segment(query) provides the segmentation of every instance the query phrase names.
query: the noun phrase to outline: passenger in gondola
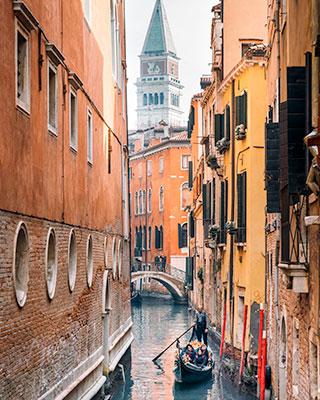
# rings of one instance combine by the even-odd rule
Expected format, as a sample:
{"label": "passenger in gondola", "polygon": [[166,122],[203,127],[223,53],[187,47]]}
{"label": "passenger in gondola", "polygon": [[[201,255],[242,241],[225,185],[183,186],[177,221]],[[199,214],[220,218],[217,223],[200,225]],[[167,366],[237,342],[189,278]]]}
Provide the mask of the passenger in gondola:
{"label": "passenger in gondola", "polygon": [[209,359],[209,353],[206,345],[204,344],[202,344],[201,348],[203,355],[205,359],[205,364],[207,364]]}
{"label": "passenger in gondola", "polygon": [[188,344],[185,349],[184,352],[185,356],[186,354],[187,360],[191,363],[193,363],[195,359],[195,351],[191,345],[189,344]]}
{"label": "passenger in gondola", "polygon": [[201,346],[197,351],[196,353],[195,360],[194,364],[199,367],[204,368],[202,367],[206,366],[207,362],[206,358],[202,351]]}

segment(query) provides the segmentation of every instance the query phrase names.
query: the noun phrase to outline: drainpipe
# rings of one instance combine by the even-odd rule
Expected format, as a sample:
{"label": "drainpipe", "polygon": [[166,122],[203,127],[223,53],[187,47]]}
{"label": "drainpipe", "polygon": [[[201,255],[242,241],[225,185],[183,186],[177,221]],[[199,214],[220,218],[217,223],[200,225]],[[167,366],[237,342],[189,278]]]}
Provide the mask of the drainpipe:
{"label": "drainpipe", "polygon": [[[235,140],[234,136],[236,112],[235,107],[235,83],[233,79],[232,84],[232,124],[231,147],[231,220],[234,221],[235,209],[234,211],[235,203]],[[233,276],[234,248],[234,236],[230,234],[230,249],[229,272],[229,293],[230,315],[230,325],[231,347],[232,358],[234,362],[234,359],[234,310],[234,306],[233,283]]]}
{"label": "drainpipe", "polygon": [[144,156],[145,160],[145,172],[146,176],[145,181],[145,190],[146,194],[145,201],[145,239],[144,237],[145,245],[145,266],[147,270],[147,263],[148,255],[147,251],[148,245],[147,237],[148,227],[147,228],[148,222],[148,211],[147,207],[148,203],[148,193],[147,189],[148,183],[147,179],[148,173],[147,168],[148,170],[148,162],[146,156]]}
{"label": "drainpipe", "polygon": [[[275,316],[275,358],[276,362],[275,371],[275,394],[278,398],[279,392],[279,365],[278,361],[279,357],[279,349],[278,344],[280,319],[279,314],[279,304],[278,300],[279,288],[279,271],[280,245],[280,213],[276,213],[276,250],[275,263],[276,269],[274,285],[274,294]],[[275,17],[276,21],[277,41],[277,45],[278,77],[278,122],[280,122],[280,114],[281,92],[281,70],[280,47],[280,0],[277,0],[276,7],[276,13]]]}
{"label": "drainpipe", "polygon": [[[62,114],[62,130],[61,134],[62,148],[62,161],[61,159],[62,165],[61,164],[62,169],[62,173],[61,177],[62,183],[62,213],[61,217],[62,221],[64,221],[65,213],[65,181],[64,177],[65,167],[64,152],[65,124],[65,120],[66,98],[66,94],[65,73],[63,69],[62,71],[62,77],[63,97],[63,101],[61,106]],[[61,21],[60,19],[61,30],[60,35],[61,33],[61,50],[63,53],[63,39],[64,41],[63,34],[64,34],[63,29],[63,0],[61,0],[60,9]]]}

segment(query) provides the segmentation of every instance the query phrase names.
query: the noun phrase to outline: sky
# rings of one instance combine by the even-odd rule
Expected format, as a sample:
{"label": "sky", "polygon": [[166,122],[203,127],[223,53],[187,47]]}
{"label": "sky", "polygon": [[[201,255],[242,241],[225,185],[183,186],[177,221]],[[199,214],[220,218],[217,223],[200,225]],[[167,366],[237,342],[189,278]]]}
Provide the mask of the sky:
{"label": "sky", "polygon": [[[181,82],[184,86],[181,102],[181,106],[184,113],[183,119],[186,123],[193,94],[200,92],[200,77],[204,74],[210,74],[211,51],[210,46],[211,22],[212,15],[211,10],[212,6],[217,4],[218,0],[164,0],[166,10],[169,23],[177,51],[177,55],[181,58],[180,65],[180,78]],[[126,0],[126,29],[128,76],[128,117],[129,129],[136,129],[136,89],[135,82],[140,73],[138,55],[141,53],[145,38],[156,0]]]}

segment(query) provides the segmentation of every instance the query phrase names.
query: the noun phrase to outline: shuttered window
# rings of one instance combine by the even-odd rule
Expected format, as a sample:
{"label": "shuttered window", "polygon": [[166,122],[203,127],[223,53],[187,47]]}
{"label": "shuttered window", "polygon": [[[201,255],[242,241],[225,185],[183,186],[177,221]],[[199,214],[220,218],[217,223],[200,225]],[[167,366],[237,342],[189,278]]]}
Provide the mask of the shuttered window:
{"label": "shuttered window", "polygon": [[215,214],[216,200],[216,188],[215,177],[212,182],[212,219],[212,224],[215,224],[215,220],[216,218]]}
{"label": "shuttered window", "polygon": [[191,161],[189,161],[189,169],[188,182],[188,186],[190,190],[193,186],[193,162]]}
{"label": "shuttered window", "polygon": [[237,96],[235,100],[236,100],[236,126],[238,126],[242,124],[243,124],[246,130],[247,126],[247,92],[245,91],[242,96]]}
{"label": "shuttered window", "polygon": [[189,215],[189,234],[191,238],[194,238],[194,216],[192,211]]}
{"label": "shuttered window", "polygon": [[187,227],[187,223],[181,224],[183,225],[178,224],[178,232],[179,244],[179,248],[184,248],[188,246],[188,238]]}
{"label": "shuttered window", "polygon": [[191,138],[192,133],[194,125],[195,120],[194,119],[194,108],[195,107],[191,106],[191,110],[189,115],[188,126],[188,138]]}
{"label": "shuttered window", "polygon": [[230,107],[228,104],[225,109],[225,137],[227,141],[230,141]]}
{"label": "shuttered window", "polygon": [[218,240],[219,243],[226,243],[227,239],[226,231],[225,229],[225,225],[227,221],[228,215],[227,216],[228,190],[228,182],[227,180],[221,183],[220,189],[221,187],[220,206],[220,232]]}
{"label": "shuttered window", "polygon": [[209,183],[203,184],[203,218],[204,234],[204,238],[207,239],[208,237],[208,233],[209,227],[211,223],[211,209],[212,205],[211,188],[211,182],[207,182]]}
{"label": "shuttered window", "polygon": [[160,248],[160,232],[157,226],[155,226],[155,248],[158,249]]}
{"label": "shuttered window", "polygon": [[237,225],[238,231],[236,239],[237,242],[246,243],[246,225],[247,215],[246,211],[247,199],[247,176],[246,171],[242,173],[237,175]]}
{"label": "shuttered window", "polygon": [[217,142],[223,138],[224,138],[224,114],[215,114],[214,118],[215,128],[215,142],[217,145]]}

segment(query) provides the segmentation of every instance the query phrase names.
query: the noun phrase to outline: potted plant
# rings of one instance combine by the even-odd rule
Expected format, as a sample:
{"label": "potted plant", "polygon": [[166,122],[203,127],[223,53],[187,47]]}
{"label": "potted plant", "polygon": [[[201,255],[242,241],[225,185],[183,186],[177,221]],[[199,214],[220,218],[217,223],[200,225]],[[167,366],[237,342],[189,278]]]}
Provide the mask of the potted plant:
{"label": "potted plant", "polygon": [[238,125],[235,129],[235,136],[237,140],[241,140],[245,139],[246,135],[246,129],[244,125],[245,124],[242,124]]}
{"label": "potted plant", "polygon": [[227,223],[226,221],[225,227],[226,231],[230,234],[233,235],[231,234],[236,234],[237,230],[235,222],[231,220],[230,219]]}
{"label": "potted plant", "polygon": [[208,229],[208,233],[209,233],[211,237],[215,238],[219,233],[220,231],[220,227],[218,225],[214,224],[215,225],[210,225]]}
{"label": "potted plant", "polygon": [[215,169],[220,168],[219,163],[218,165],[217,157],[214,155],[208,155],[206,159],[207,166],[208,165],[211,169]]}

